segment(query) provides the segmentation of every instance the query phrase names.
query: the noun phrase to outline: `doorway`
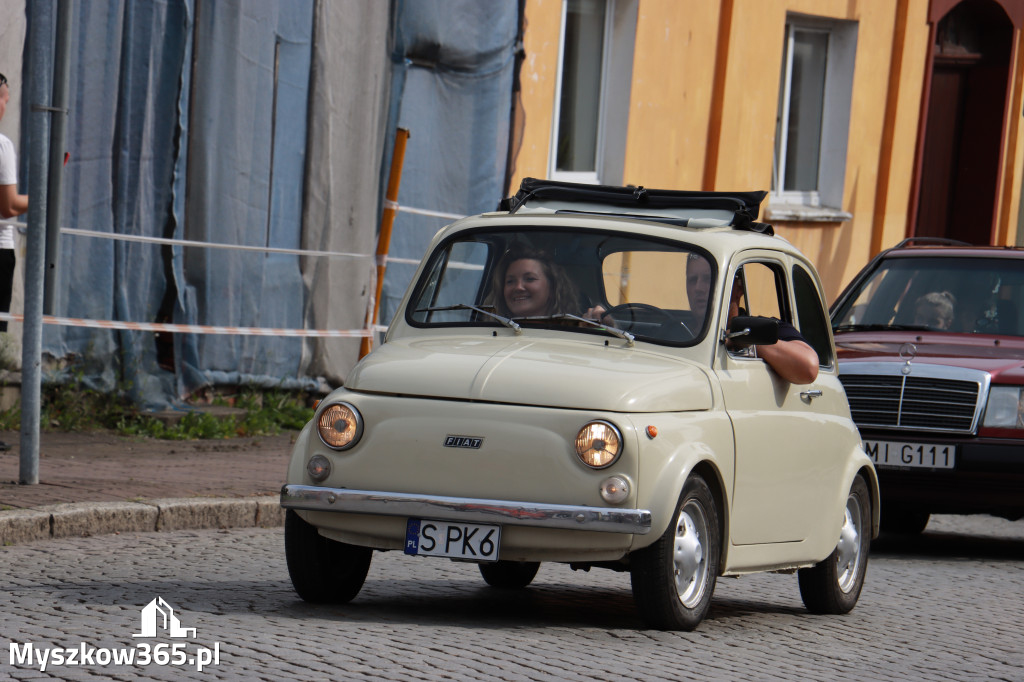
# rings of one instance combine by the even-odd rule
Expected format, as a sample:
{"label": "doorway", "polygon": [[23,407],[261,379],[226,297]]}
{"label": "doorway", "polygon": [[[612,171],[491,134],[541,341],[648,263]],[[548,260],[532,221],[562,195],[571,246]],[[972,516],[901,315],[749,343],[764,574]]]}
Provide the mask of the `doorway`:
{"label": "doorway", "polygon": [[1010,85],[1009,74],[1014,27],[1004,8],[994,0],[963,0],[942,16],[935,28],[923,147],[919,158],[917,212],[912,227],[914,236],[951,238],[974,244],[993,244],[995,237],[1000,164],[1006,105]]}

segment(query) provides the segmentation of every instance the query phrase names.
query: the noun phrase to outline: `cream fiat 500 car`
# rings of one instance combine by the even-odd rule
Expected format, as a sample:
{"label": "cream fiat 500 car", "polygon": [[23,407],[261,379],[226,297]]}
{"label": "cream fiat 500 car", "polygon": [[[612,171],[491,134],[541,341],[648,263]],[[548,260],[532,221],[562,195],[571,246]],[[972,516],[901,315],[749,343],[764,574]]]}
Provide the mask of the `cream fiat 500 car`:
{"label": "cream fiat 500 car", "polygon": [[[814,613],[845,613],[857,603],[879,520],[878,487],[872,462],[865,454],[837,373],[834,347],[818,276],[806,258],[755,218],[765,193],[681,192],[579,185],[528,179],[501,210],[460,220],[437,233],[384,339],[320,405],[296,442],[280,500],[286,510],[286,559],[298,596],[310,602],[347,602],[359,593],[376,549],[477,563],[485,582],[499,588],[524,588],[544,561],[629,572],[637,611],[653,628],[694,629],[706,615],[718,577],[764,571],[796,571],[803,602]],[[813,384],[787,383],[757,357],[756,347],[777,340],[780,319],[795,326],[818,354],[820,369]],[[731,301],[745,309],[728,320]]]}

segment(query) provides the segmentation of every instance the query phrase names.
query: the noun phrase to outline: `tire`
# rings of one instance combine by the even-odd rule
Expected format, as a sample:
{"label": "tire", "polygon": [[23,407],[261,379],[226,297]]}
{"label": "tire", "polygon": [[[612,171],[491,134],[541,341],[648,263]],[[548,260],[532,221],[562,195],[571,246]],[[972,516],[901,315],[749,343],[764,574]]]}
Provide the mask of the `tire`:
{"label": "tire", "polygon": [[676,509],[675,520],[660,538],[650,546],[631,554],[631,582],[634,599],[642,619],[651,627],[664,630],[694,630],[708,613],[719,569],[721,538],[719,515],[713,495],[703,478],[694,475],[686,483]]}
{"label": "tire", "polygon": [[492,563],[484,563],[478,564],[480,572],[487,584],[500,589],[522,589],[529,585],[536,575],[540,566],[539,562],[496,561]]}
{"label": "tire", "polygon": [[858,475],[853,482],[846,504],[838,544],[827,558],[812,567],[798,570],[798,578],[801,597],[807,609],[814,614],[843,614],[853,609],[857,602],[863,585],[868,562],[871,538],[871,503],[867,485],[862,477]]}
{"label": "tire", "polygon": [[886,533],[905,535],[917,535],[922,533],[930,520],[929,512],[914,511],[904,508],[887,506],[884,510],[881,521],[881,530]]}
{"label": "tire", "polygon": [[287,510],[285,522],[285,550],[288,570],[294,589],[300,598],[310,603],[348,603],[358,594],[365,580],[372,558],[372,549],[330,540],[320,535],[316,528],[306,522],[293,510]]}

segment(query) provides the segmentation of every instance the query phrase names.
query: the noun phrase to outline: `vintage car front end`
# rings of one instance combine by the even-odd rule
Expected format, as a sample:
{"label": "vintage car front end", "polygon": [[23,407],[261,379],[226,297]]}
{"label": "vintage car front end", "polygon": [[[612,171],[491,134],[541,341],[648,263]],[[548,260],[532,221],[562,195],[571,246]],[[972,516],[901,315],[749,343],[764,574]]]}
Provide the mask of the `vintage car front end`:
{"label": "vintage car front end", "polygon": [[[688,453],[695,461],[713,448],[730,453],[727,419],[697,419],[690,413],[706,411],[712,403],[708,379],[691,365],[640,351],[619,358],[601,342],[448,337],[389,343],[360,366],[347,387],[327,396],[297,441],[282,494],[282,506],[297,511],[324,536],[352,545],[482,561],[553,561],[579,563],[619,561],[632,549],[651,543],[668,525],[675,500],[661,493],[658,480],[674,485]],[[684,443],[663,434],[683,432],[694,438]],[[409,378],[408,365],[419,365],[415,379]],[[575,364],[558,362],[572,352]],[[632,413],[614,409],[617,405],[631,405]],[[543,375],[546,389],[537,389]]]}
{"label": "vintage car front end", "polygon": [[866,449],[876,464],[887,511],[883,518],[886,530],[911,534],[923,531],[931,514],[992,514],[1015,520],[1024,517],[1024,390],[1024,346],[1019,339],[1005,338],[995,342],[976,335],[860,332],[843,334],[839,347],[841,377]]}

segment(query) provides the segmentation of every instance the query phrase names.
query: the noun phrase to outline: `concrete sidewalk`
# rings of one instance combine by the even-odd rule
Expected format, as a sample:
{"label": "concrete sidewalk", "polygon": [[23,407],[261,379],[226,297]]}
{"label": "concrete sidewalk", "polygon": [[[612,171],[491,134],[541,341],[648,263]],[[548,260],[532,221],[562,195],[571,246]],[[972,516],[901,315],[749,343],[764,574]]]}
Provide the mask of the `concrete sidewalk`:
{"label": "concrete sidewalk", "polygon": [[42,433],[40,438],[39,485],[20,485],[20,433],[0,431],[0,439],[12,447],[0,455],[0,546],[55,538],[123,532],[282,525],[284,516],[278,502],[295,433],[269,437],[195,441],[166,441],[124,438],[110,433]]}

